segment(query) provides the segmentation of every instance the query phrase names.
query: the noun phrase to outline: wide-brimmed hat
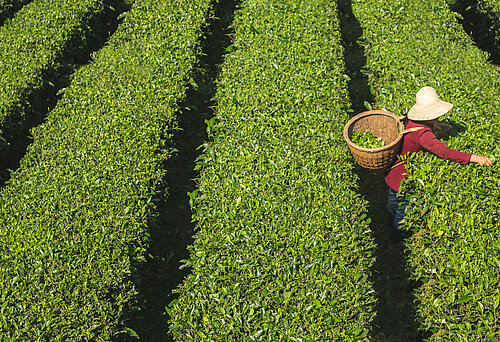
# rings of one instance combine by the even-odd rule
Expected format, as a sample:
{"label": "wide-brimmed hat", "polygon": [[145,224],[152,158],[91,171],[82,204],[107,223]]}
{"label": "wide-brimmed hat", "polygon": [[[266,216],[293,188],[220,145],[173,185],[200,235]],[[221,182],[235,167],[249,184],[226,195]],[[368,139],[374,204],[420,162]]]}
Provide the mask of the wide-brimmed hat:
{"label": "wide-brimmed hat", "polygon": [[416,97],[416,103],[409,111],[407,115],[408,119],[418,121],[423,121],[432,120],[437,118],[448,112],[453,106],[452,104],[444,101],[440,100],[434,88],[426,86],[422,88],[417,92]]}

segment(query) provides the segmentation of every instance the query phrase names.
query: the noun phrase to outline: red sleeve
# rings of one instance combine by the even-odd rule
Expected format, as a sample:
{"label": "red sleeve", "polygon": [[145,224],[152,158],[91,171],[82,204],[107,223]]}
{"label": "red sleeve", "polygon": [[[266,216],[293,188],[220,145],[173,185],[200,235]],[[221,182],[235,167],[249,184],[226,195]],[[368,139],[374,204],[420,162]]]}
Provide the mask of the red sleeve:
{"label": "red sleeve", "polygon": [[420,135],[419,142],[423,147],[439,157],[445,160],[451,160],[465,165],[465,164],[469,163],[472,154],[451,149],[445,144],[438,139],[431,130],[426,130]]}

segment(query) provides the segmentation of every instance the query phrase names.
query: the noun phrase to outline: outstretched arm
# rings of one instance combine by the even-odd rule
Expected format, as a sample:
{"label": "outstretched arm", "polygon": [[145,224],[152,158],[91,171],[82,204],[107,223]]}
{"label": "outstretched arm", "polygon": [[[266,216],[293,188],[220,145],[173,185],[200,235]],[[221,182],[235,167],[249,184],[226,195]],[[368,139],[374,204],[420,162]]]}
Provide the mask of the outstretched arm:
{"label": "outstretched arm", "polygon": [[439,157],[445,160],[451,160],[465,165],[471,161],[472,154],[456,150],[451,149],[445,144],[439,140],[431,130],[425,130],[419,138],[419,142],[423,147]]}
{"label": "outstretched arm", "polygon": [[434,133],[428,130],[421,134],[419,139],[419,143],[426,149],[435,154],[439,157],[446,160],[451,160],[462,164],[466,164],[469,162],[473,162],[478,164],[482,166],[492,166],[492,161],[487,156],[476,155],[455,150],[451,149],[437,138]]}
{"label": "outstretched arm", "polygon": [[[440,157],[444,159],[448,159],[456,161],[465,164],[463,159],[465,156],[463,155],[459,156],[460,160],[455,160],[458,154],[454,152],[464,153],[462,152],[450,149],[447,146],[434,136],[430,136],[434,134],[433,133],[426,135],[422,140],[422,137],[426,132],[421,136],[421,141],[422,146]],[[484,156],[471,154],[468,161],[476,163],[482,166],[492,166],[492,162],[489,157]],[[440,122],[436,122],[434,125],[433,130],[440,131],[451,131],[452,126],[446,123]]]}

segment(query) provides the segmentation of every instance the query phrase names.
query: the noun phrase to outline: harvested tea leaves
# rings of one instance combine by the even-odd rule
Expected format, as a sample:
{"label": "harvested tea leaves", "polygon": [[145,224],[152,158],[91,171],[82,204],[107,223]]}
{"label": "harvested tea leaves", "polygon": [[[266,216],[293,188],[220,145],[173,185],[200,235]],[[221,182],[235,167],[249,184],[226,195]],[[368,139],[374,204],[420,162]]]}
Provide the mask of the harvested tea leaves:
{"label": "harvested tea leaves", "polygon": [[365,148],[369,148],[371,149],[383,147],[385,143],[382,138],[380,138],[375,135],[371,132],[362,132],[354,131],[352,135],[351,140],[352,142],[360,147]]}

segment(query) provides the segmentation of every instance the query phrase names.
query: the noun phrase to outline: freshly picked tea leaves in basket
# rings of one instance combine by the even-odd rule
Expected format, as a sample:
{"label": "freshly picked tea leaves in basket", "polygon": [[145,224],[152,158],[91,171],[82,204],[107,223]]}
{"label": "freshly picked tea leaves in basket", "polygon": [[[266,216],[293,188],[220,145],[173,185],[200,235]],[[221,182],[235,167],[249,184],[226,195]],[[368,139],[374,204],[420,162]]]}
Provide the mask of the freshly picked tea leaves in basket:
{"label": "freshly picked tea leaves in basket", "polygon": [[[403,141],[403,137],[406,132],[402,119],[395,114],[390,112],[379,110],[370,110],[358,114],[351,118],[344,126],[343,135],[354,158],[360,166],[376,173],[385,171],[393,165],[401,151]],[[408,128],[413,131],[416,128]]]}
{"label": "freshly picked tea leaves in basket", "polygon": [[363,132],[353,131],[351,138],[351,141],[358,146],[363,148],[367,148],[371,149],[383,147],[385,143],[383,139],[376,136],[371,132]]}

